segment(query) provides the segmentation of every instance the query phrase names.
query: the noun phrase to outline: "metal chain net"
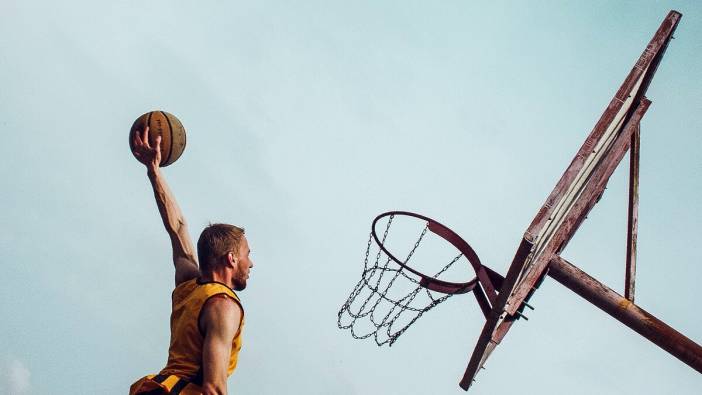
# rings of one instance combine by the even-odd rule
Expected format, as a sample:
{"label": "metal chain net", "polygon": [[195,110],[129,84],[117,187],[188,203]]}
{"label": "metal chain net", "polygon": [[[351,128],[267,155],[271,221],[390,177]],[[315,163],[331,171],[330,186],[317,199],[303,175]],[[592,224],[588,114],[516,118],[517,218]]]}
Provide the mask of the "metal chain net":
{"label": "metal chain net", "polygon": [[[371,232],[367,244],[364,261],[364,268],[361,278],[338,313],[338,328],[349,329],[354,339],[365,339],[372,336],[379,347],[385,344],[391,345],[418,319],[425,313],[452,296],[452,294],[439,294],[422,287],[415,275],[395,263],[379,248],[372,260],[371,255],[373,237]],[[427,232],[429,226],[424,226],[422,232],[402,263],[407,264],[419,246]],[[411,290],[407,294],[391,295],[392,286],[404,281],[404,286],[409,285]],[[436,278],[450,268],[464,254],[459,254],[432,277]],[[385,243],[394,217],[393,213],[389,218],[380,243]],[[423,303],[416,297],[426,292],[427,297]]]}

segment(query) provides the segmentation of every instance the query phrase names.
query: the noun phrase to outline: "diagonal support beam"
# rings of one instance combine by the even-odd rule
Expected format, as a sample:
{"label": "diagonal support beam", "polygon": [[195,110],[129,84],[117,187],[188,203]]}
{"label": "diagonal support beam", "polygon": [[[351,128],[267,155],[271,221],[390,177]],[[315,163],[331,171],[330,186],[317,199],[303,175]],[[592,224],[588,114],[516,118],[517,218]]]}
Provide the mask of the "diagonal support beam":
{"label": "diagonal support beam", "polygon": [[559,256],[556,256],[549,261],[548,275],[571,290],[663,349],[702,374],[702,347],[682,334],[620,295]]}
{"label": "diagonal support beam", "polygon": [[629,190],[628,219],[627,249],[626,256],[625,290],[624,297],[634,303],[637,247],[638,221],[639,183],[640,134],[640,123],[637,125],[631,138],[630,149],[630,167]]}

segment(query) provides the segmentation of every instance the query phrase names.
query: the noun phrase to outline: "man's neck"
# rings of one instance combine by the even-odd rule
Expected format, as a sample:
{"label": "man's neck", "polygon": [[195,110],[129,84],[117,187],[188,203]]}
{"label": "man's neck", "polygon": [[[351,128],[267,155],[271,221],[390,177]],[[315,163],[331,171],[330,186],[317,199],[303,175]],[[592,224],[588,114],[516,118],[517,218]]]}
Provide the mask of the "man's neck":
{"label": "man's neck", "polygon": [[202,273],[200,277],[202,281],[207,282],[216,282],[221,283],[227,286],[231,289],[233,289],[233,284],[231,280],[231,276],[230,276],[225,269],[224,271],[217,271],[209,273]]}

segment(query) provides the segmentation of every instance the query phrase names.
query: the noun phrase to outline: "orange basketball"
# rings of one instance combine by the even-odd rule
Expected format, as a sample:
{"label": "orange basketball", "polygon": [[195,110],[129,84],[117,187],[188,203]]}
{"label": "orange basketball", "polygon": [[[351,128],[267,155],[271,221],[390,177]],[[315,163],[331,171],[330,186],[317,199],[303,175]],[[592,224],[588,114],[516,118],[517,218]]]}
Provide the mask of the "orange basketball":
{"label": "orange basketball", "polygon": [[143,132],[147,125],[149,128],[149,143],[153,146],[158,136],[161,136],[161,161],[160,166],[165,167],[175,162],[181,155],[185,148],[186,142],[186,135],[185,130],[181,122],[173,115],[164,111],[152,111],[142,115],[136,119],[131,128],[129,136],[129,141],[130,149],[134,155],[134,138],[136,132]]}

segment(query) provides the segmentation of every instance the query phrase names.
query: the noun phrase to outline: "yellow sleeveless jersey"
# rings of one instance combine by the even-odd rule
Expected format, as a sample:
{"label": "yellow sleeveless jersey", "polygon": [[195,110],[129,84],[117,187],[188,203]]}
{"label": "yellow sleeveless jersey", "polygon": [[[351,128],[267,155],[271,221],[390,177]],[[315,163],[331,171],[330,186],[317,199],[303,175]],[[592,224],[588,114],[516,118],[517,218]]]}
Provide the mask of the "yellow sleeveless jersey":
{"label": "yellow sleeveless jersey", "polygon": [[[177,394],[184,395],[200,393],[199,385],[202,381],[202,372],[201,367],[204,336],[200,331],[198,323],[201,310],[207,300],[215,295],[225,295],[231,298],[241,307],[241,303],[237,295],[230,288],[223,284],[215,282],[202,282],[198,279],[193,279],[182,283],[175,288],[172,295],[171,336],[168,361],[165,368],[157,375],[150,375],[143,378],[132,385],[130,389],[130,395],[153,393]],[[244,321],[242,306],[242,320],[233,340],[228,369],[228,375],[232,374],[236,367],[241,346]]]}

